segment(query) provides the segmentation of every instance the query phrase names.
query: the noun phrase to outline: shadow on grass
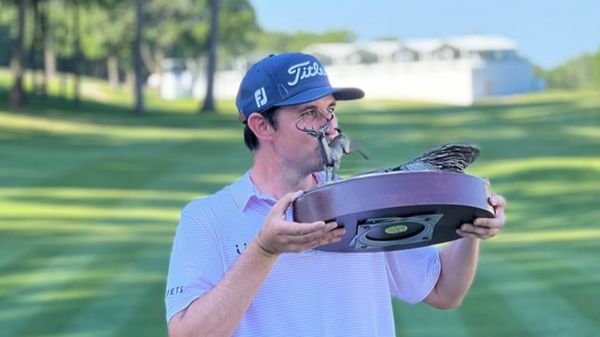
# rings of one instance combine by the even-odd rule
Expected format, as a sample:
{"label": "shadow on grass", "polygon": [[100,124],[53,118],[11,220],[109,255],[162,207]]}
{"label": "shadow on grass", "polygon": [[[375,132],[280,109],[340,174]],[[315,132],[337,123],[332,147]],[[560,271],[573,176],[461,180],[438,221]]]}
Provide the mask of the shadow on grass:
{"label": "shadow on grass", "polygon": [[[82,257],[65,264],[57,263],[56,257],[68,257],[64,251],[53,252],[54,256],[40,260],[40,253],[31,256],[30,267],[35,267],[30,271],[42,274],[51,267],[56,275],[71,275],[68,282],[47,282],[27,287],[28,292],[17,296],[9,296],[4,298],[7,304],[13,303],[15,308],[21,309],[24,314],[2,324],[6,329],[13,330],[17,336],[41,335],[50,333],[81,332],[96,332],[105,328],[118,331],[122,325],[127,325],[138,310],[143,310],[146,318],[151,316],[154,323],[155,331],[164,333],[167,325],[155,323],[164,321],[163,308],[159,305],[154,305],[155,310],[147,310],[138,306],[143,296],[151,296],[155,304],[164,292],[164,281],[154,275],[167,266],[164,256],[156,260],[155,248],[142,244],[129,245],[104,245],[100,250]],[[13,286],[19,287],[18,283]]]}
{"label": "shadow on grass", "polygon": [[61,119],[66,118],[101,125],[127,125],[164,127],[188,129],[203,126],[219,127],[220,124],[235,121],[239,124],[236,113],[185,113],[148,107],[146,113],[137,114],[129,107],[117,104],[103,103],[82,98],[78,107],[72,101],[61,97],[50,95],[45,99],[36,94],[26,92],[26,106],[20,110],[8,107],[8,91],[0,91],[0,109],[15,114],[21,114],[52,119]]}

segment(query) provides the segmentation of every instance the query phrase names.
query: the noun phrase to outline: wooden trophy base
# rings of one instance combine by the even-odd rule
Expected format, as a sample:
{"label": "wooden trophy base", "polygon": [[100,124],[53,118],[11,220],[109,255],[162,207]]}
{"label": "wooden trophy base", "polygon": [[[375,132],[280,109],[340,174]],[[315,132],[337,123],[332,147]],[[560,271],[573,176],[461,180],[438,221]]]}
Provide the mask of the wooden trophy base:
{"label": "wooden trophy base", "polygon": [[477,217],[494,218],[494,208],[487,202],[491,194],[488,182],[481,178],[460,173],[427,171],[424,172],[395,172],[360,176],[330,183],[317,187],[305,193],[294,202],[293,209],[294,220],[298,222],[337,221],[340,227],[345,227],[347,231],[339,242],[318,247],[317,250],[346,253],[388,251],[407,249],[432,245],[462,238],[455,231],[464,223],[471,223]]}

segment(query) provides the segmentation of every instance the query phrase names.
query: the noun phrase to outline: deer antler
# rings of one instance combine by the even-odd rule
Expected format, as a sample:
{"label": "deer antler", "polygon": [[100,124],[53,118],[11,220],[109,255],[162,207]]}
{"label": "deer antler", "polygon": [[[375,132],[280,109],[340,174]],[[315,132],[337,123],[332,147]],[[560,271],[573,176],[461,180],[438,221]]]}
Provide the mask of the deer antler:
{"label": "deer antler", "polygon": [[326,120],[325,124],[320,127],[319,129],[315,130],[314,128],[308,129],[304,126],[300,127],[300,123],[302,122],[305,117],[304,114],[298,117],[296,121],[295,126],[298,130],[305,132],[307,134],[312,137],[319,138],[319,136],[323,137],[326,132],[328,131],[330,122],[333,120],[334,116],[329,117],[329,118],[325,115],[323,113],[319,112]]}

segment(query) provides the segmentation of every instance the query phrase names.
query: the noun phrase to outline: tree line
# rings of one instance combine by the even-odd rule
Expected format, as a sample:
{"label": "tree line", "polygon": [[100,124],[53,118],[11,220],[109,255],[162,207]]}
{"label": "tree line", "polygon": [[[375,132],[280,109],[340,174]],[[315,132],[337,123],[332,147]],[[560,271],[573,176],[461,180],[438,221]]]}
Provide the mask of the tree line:
{"label": "tree line", "polygon": [[[25,67],[31,70],[34,91],[45,97],[48,82],[58,71],[72,74],[74,78],[74,103],[79,103],[79,79],[81,75],[106,75],[112,88],[117,88],[123,75],[134,85],[136,96],[135,110],[140,113],[144,110],[142,88],[144,79],[148,73],[159,71],[164,58],[174,55],[181,57],[195,57],[206,55],[216,57],[217,41],[221,41],[222,47],[232,54],[245,52],[249,46],[247,37],[258,29],[254,13],[247,0],[12,0],[2,0],[0,7],[0,56],[6,58],[5,47],[10,46],[10,60],[0,59],[0,64],[9,60],[14,80],[10,95],[11,105],[17,107],[24,106],[23,77]],[[220,18],[222,25],[216,25]],[[209,106],[206,110],[214,109]]]}
{"label": "tree line", "polygon": [[545,79],[547,88],[552,89],[565,89],[569,90],[576,89],[591,89],[600,90],[600,48],[594,53],[586,53],[567,61],[560,65],[548,70],[544,70],[539,68],[536,69],[536,75]]}
{"label": "tree line", "polygon": [[63,78],[60,82],[59,95],[66,97],[66,76],[73,76],[73,103],[80,104],[80,79],[82,75],[106,78],[113,90],[126,83],[133,89],[136,97],[134,108],[136,112],[144,112],[142,84],[150,73],[160,73],[164,59],[173,57],[206,61],[198,64],[207,75],[207,94],[200,111],[215,111],[212,90],[215,70],[224,66],[224,61],[259,49],[273,53],[298,50],[313,42],[353,42],[354,34],[343,30],[315,34],[299,32],[293,34],[263,31],[257,22],[255,12],[248,0],[4,0],[0,0],[0,66],[10,65],[13,76],[13,82],[9,99],[12,106],[19,107],[26,103],[23,87],[25,68],[30,73],[34,93],[46,97],[48,83],[60,73]]}

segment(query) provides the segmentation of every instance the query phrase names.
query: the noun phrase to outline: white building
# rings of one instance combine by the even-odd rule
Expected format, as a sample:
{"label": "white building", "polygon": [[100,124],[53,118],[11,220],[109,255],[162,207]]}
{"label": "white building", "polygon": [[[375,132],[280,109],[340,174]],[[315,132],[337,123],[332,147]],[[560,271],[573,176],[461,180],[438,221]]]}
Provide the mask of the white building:
{"label": "white building", "polygon": [[508,95],[536,90],[531,64],[517,54],[515,42],[503,37],[489,36],[468,36],[444,39],[426,39],[399,41],[374,41],[362,45],[352,44],[315,44],[308,47],[303,51],[315,55],[326,67],[333,85],[354,86],[362,88],[366,93],[366,98],[381,99],[394,99],[427,101],[468,106],[478,99],[485,97]]}
{"label": "white building", "polygon": [[[314,44],[305,48],[303,52],[315,55],[325,66],[333,86],[355,86],[364,90],[368,99],[384,99],[425,101],[468,106],[480,98],[507,95],[538,90],[539,81],[533,78],[531,63],[518,55],[515,43],[507,38],[494,36],[467,36],[444,39],[424,39],[400,41],[375,41],[363,44],[348,43]],[[215,80],[215,98],[220,99],[234,99],[246,69],[239,69],[217,72]],[[190,91],[197,99],[202,99],[205,92],[205,84],[204,76],[197,76]]]}

